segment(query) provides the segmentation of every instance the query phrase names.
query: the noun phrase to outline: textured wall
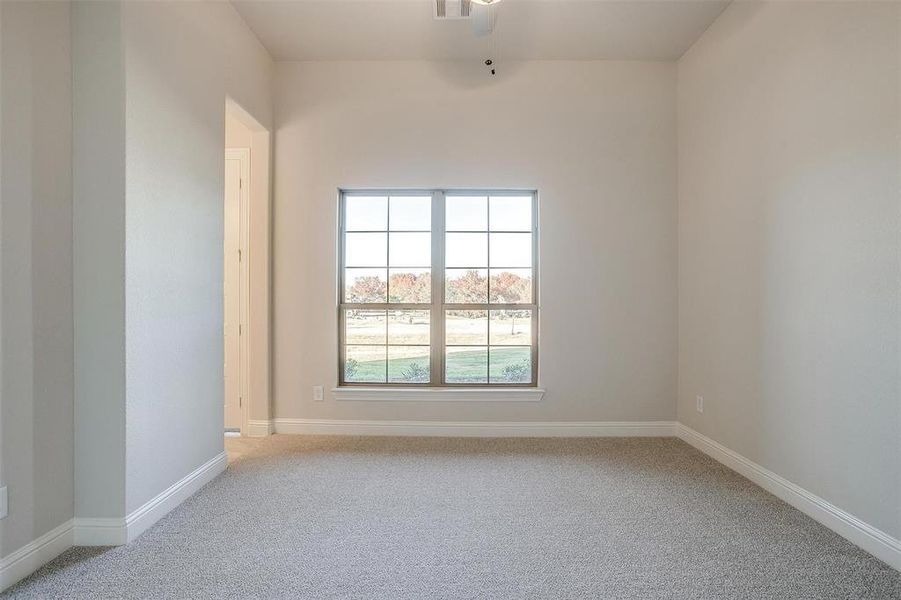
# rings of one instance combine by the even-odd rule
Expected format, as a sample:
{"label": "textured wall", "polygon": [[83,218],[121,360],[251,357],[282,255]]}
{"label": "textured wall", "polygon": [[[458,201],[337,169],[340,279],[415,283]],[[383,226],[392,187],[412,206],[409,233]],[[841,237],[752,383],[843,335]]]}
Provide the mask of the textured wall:
{"label": "textured wall", "polygon": [[[276,417],[544,421],[673,419],[676,384],[676,155],[675,66],[671,63],[613,62],[538,62],[501,64],[495,79],[476,61],[465,63],[393,62],[278,63],[276,75],[276,183],[274,205],[274,400]],[[328,394],[324,403],[311,402],[311,385],[335,386],[337,377],[336,270],[336,191],[338,187],[461,187],[538,188],[540,195],[541,336],[540,385],[548,390],[542,403],[336,403]]]}
{"label": "textured wall", "polygon": [[264,126],[271,125],[270,57],[228,3],[128,3],[121,5],[126,79],[126,277],[126,513],[134,510],[223,450],[223,370],[222,292],[224,131],[226,95],[240,104]]}
{"label": "textured wall", "polygon": [[121,517],[127,515],[221,452],[223,443],[222,320],[223,186],[226,98],[237,101],[265,127],[271,126],[271,59],[230,5],[219,2],[80,2],[75,4],[76,136],[76,336],[79,349],[76,366],[76,462],[79,466],[76,514],[80,517]]}
{"label": "textured wall", "polygon": [[73,18],[73,231],[75,366],[75,514],[79,517],[124,517],[125,511],[125,379],[124,333],[125,311],[124,283],[125,263],[125,84],[121,46],[121,11],[118,3],[81,1],[72,4]]}
{"label": "textured wall", "polygon": [[[679,420],[898,538],[901,531],[901,394],[899,372],[901,212],[899,205],[901,162],[901,48],[899,44],[900,4],[859,2],[734,2],[679,63],[679,323]],[[704,414],[695,411],[695,396],[705,396]]]}
{"label": "textured wall", "polygon": [[71,518],[73,509],[73,365],[72,301],[71,88],[70,6],[66,3],[1,2],[0,7],[0,92],[2,143],[0,147],[0,220],[2,297],[0,304],[2,395],[2,480],[9,488],[9,516],[0,522],[0,556],[5,556]]}

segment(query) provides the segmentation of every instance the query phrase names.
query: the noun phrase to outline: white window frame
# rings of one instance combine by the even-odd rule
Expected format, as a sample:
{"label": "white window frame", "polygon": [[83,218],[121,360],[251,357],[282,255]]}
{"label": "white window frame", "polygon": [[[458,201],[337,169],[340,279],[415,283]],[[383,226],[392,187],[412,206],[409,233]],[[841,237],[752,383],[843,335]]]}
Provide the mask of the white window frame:
{"label": "white window frame", "polygon": [[[497,390],[513,388],[538,389],[539,346],[538,328],[539,318],[539,266],[538,261],[539,231],[538,196],[537,190],[429,189],[338,189],[338,295],[337,299],[338,341],[338,387],[335,391],[338,399],[354,399],[349,395],[343,398],[338,393],[356,388],[375,390],[386,388],[398,388],[437,392],[441,389],[476,388]],[[530,303],[504,304],[499,303],[451,304],[445,302],[445,209],[447,196],[530,196],[532,200],[532,295]],[[431,300],[430,304],[386,303],[345,303],[345,249],[345,216],[346,196],[431,196]],[[527,383],[496,382],[464,383],[445,382],[445,314],[446,310],[531,310],[531,381]],[[426,383],[374,382],[345,382],[345,322],[344,313],[346,309],[397,310],[430,310],[430,381]],[[451,396],[444,394],[450,399],[470,399],[468,395],[462,393]],[[539,400],[539,394],[525,398]],[[489,259],[490,263],[490,238],[489,234]]]}

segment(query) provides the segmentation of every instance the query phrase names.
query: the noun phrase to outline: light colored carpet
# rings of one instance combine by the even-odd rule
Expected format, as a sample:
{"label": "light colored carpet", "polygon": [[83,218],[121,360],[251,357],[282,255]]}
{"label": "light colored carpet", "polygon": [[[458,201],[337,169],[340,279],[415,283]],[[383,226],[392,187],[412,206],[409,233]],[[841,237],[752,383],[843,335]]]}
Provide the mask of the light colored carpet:
{"label": "light colored carpet", "polygon": [[901,575],[756,486],[676,439],[483,440],[475,439],[363,438],[274,436],[243,453],[224,473],[128,547],[71,550],[6,594],[15,598],[623,598],[680,598],[901,599]]}
{"label": "light colored carpet", "polygon": [[224,441],[229,464],[232,464],[247,455],[262,450],[267,453],[264,449],[267,438],[236,437],[225,436]]}

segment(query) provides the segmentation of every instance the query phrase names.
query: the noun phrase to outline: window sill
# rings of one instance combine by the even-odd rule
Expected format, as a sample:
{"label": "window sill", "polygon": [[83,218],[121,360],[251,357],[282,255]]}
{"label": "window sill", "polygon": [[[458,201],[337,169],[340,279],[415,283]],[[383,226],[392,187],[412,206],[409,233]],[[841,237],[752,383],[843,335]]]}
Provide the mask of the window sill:
{"label": "window sill", "polygon": [[446,387],[442,388],[352,387],[336,387],[332,391],[336,401],[416,401],[439,402],[539,402],[544,395],[545,389],[527,387],[463,388]]}

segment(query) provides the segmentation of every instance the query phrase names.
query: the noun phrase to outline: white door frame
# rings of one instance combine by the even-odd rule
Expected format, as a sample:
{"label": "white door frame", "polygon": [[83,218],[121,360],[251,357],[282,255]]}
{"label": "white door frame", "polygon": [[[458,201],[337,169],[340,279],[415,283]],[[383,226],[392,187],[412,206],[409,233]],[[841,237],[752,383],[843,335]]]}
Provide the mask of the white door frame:
{"label": "white door frame", "polygon": [[239,379],[239,393],[241,413],[241,436],[247,436],[249,432],[250,412],[250,349],[249,345],[250,333],[249,304],[249,228],[250,209],[251,148],[226,148],[225,153],[225,160],[238,160],[240,164],[239,203],[239,232],[238,236],[239,256],[239,282],[238,286],[239,314],[239,354],[237,374]]}

